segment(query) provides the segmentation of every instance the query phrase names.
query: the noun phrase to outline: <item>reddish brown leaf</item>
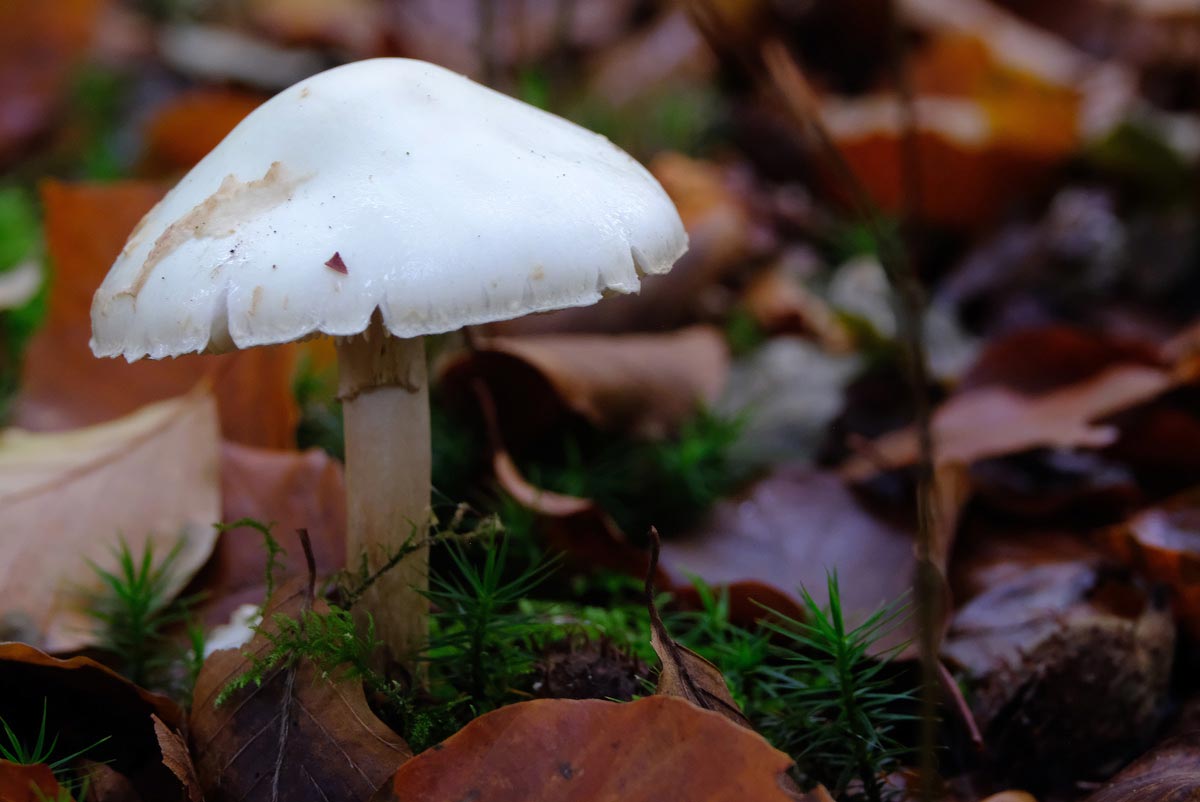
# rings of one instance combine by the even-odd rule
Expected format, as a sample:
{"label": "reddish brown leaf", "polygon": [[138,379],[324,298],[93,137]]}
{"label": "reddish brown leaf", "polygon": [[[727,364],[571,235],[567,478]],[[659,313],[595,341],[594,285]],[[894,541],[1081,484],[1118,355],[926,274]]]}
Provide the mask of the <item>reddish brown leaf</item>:
{"label": "reddish brown leaf", "polygon": [[202,802],[203,796],[186,741],[180,733],[170,728],[156,716],[152,715],[155,733],[162,756],[163,763],[179,781],[189,802]]}
{"label": "reddish brown leaf", "polygon": [[1156,582],[1163,583],[1171,587],[1176,616],[1194,636],[1200,637],[1200,489],[1194,489],[1177,496],[1158,506],[1145,510],[1126,522],[1106,529],[1099,534],[1099,539],[1115,557]]}
{"label": "reddish brown leaf", "polygon": [[370,0],[249,0],[247,11],[252,23],[274,38],[288,44],[316,45],[348,51],[359,58],[381,55],[387,31],[384,7]]}
{"label": "reddish brown leaf", "polygon": [[596,802],[619,799],[623,802],[659,802],[672,799],[717,802],[784,802],[793,798],[779,785],[792,761],[754,733],[680,699],[654,696],[626,704],[594,700],[538,700],[507,706],[477,719],[444,743],[407,762],[396,774],[389,792],[382,792],[377,799],[410,802],[551,802]]}
{"label": "reddish brown leaf", "polygon": [[628,431],[643,437],[662,437],[695,413],[699,404],[712,404],[724,385],[728,369],[728,350],[718,330],[697,326],[666,334],[634,334],[613,336],[559,335],[493,338],[480,343],[472,353],[464,354],[443,368],[443,380],[448,388],[469,392],[473,380],[479,376],[488,381],[508,436],[528,430],[543,430],[553,422],[556,407],[579,415],[601,429]]}
{"label": "reddish brown leaf", "polygon": [[[183,726],[184,712],[170,699],[140,689],[121,676],[87,657],[59,660],[22,643],[0,644],[0,689],[0,718],[17,732],[38,732],[45,707],[47,732],[60,735],[56,749],[62,755],[85,749],[88,760],[105,762],[110,769],[131,780],[141,796],[146,800],[178,798],[179,786],[170,772],[163,766],[151,716],[156,716],[171,728]],[[107,736],[110,740],[96,746],[97,741]]]}
{"label": "reddish brown leaf", "polygon": [[218,432],[214,399],[208,391],[200,390],[180,398],[149,405],[131,415],[108,423],[67,432],[31,434],[12,429],[0,434],[0,508],[4,509],[4,548],[0,555],[0,614],[23,627],[23,637],[52,651],[69,651],[94,643],[95,621],[86,615],[87,594],[102,592],[103,582],[88,562],[115,572],[119,547],[124,542],[137,559],[149,545],[159,561],[179,545],[164,596],[171,599],[208,559],[216,539],[212,526],[220,512],[218,484]]}
{"label": "reddish brown leaf", "polygon": [[154,173],[167,174],[189,169],[211,150],[248,114],[264,101],[263,96],[226,89],[196,89],[175,97],[157,109],[146,126],[144,159],[147,169]]}
{"label": "reddish brown leaf", "polygon": [[30,342],[24,365],[22,388],[14,414],[17,425],[36,430],[59,430],[100,422],[129,412],[150,401],[177,396],[190,390],[201,378],[209,377],[215,385],[225,437],[240,442],[268,447],[293,447],[298,413],[291,390],[295,348],[289,344],[217,356],[189,356],[160,361],[145,360],[130,364],[118,359],[96,359],[89,348],[91,299],[132,229],[162,194],[162,187],[151,183],[127,182],[105,185],[73,184],[50,181],[42,185],[48,247],[55,268],[46,323]]}
{"label": "reddish brown leaf", "polygon": [[0,759],[0,802],[40,802],[48,799],[53,800],[57,799],[61,789],[49,766],[42,764],[27,765],[14,763]]}
{"label": "reddish brown leaf", "polygon": [[[328,678],[306,660],[275,668],[260,685],[241,690],[220,707],[215,702],[222,689],[251,665],[245,654],[264,656],[272,647],[268,639],[259,633],[244,650],[218,650],[206,660],[197,681],[189,724],[196,770],[205,798],[211,802],[302,799],[367,800],[411,754],[406,744],[376,718],[368,706],[360,681]],[[297,578],[278,590],[264,614],[265,627],[271,627],[274,615],[300,616],[307,610],[323,611],[324,603],[314,600],[308,578]]]}
{"label": "reddish brown leaf", "polygon": [[911,588],[914,564],[912,533],[907,528],[871,514],[839,478],[831,474],[791,468],[780,470],[757,483],[743,496],[718,503],[707,520],[693,533],[663,543],[663,567],[673,580],[672,587],[687,586],[686,576],[696,574],[710,584],[729,585],[735,594],[746,591],[744,583],[759,582],[777,589],[782,595],[759,600],[778,608],[781,599],[789,604],[779,611],[791,616],[801,616],[797,591],[803,585],[819,603],[825,603],[826,571],[836,570],[841,578],[842,603],[848,627],[858,625],[881,605],[902,597]]}
{"label": "reddish brown leaf", "polygon": [[814,338],[827,350],[834,353],[849,352],[854,344],[851,333],[825,300],[807,288],[790,263],[783,261],[760,273],[748,285],[742,297],[742,304],[762,329],[770,333],[796,333]]}
{"label": "reddish brown leaf", "polygon": [[[343,568],[345,556],[345,486],[341,464],[319,449],[300,452],[264,450],[226,443],[221,450],[221,521],[228,522],[249,518],[274,526],[275,535],[286,543],[293,531],[303,528],[309,532],[319,575],[325,576]],[[218,537],[213,555],[189,588],[206,594],[201,610],[205,621],[209,626],[224,623],[236,607],[244,603],[261,604],[265,593],[264,573],[267,556],[261,534],[246,527],[223,531]],[[287,554],[282,559],[281,577],[303,576],[306,571],[302,550],[286,545]]]}
{"label": "reddish brown leaf", "polygon": [[1173,737],[1151,750],[1121,772],[1101,789],[1086,798],[1085,802],[1191,802],[1200,797],[1200,731],[1193,730],[1188,733]]}

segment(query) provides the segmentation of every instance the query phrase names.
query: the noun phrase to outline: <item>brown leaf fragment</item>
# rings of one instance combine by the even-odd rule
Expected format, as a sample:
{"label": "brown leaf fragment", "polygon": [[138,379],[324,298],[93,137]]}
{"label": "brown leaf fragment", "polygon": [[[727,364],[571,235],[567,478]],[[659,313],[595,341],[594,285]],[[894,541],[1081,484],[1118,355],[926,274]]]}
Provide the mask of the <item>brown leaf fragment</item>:
{"label": "brown leaf fragment", "polygon": [[670,636],[657,608],[654,582],[660,550],[660,540],[657,531],[651,529],[651,560],[645,584],[646,602],[651,621],[651,643],[662,663],[655,694],[683,698],[701,708],[713,711],[742,727],[753,729],[752,725],[733,698],[719,668],[706,659],[674,641]]}
{"label": "brown leaf fragment", "polygon": [[335,252],[324,264],[336,272],[346,275],[348,275],[348,269],[344,261],[339,252]]}
{"label": "brown leaf fragment", "polygon": [[[259,633],[244,650],[221,650],[208,657],[197,680],[189,726],[197,775],[206,800],[250,802],[310,799],[365,801],[411,754],[406,744],[370,712],[360,681],[324,676],[306,659],[276,667],[260,685],[240,690],[218,708],[215,701],[227,684],[249,668],[251,657],[263,657],[273,646],[265,634]],[[274,617],[284,615],[299,619],[307,610],[326,611],[324,603],[313,598],[310,579],[298,577],[277,591],[264,613],[264,627],[271,631]]]}
{"label": "brown leaf fragment", "polygon": [[7,760],[0,760],[0,802],[37,802],[48,799],[57,799],[61,789],[50,768],[44,764],[34,764],[30,765],[14,763]]}
{"label": "brown leaf fragment", "polygon": [[1200,797],[1200,731],[1194,731],[1170,738],[1147,753],[1121,772],[1101,789],[1086,798],[1085,802],[1193,802]]}
{"label": "brown leaf fragment", "polygon": [[662,802],[666,800],[704,800],[708,802],[784,802],[792,798],[779,784],[792,761],[756,734],[680,699],[654,695],[628,704],[594,700],[536,700],[507,706],[479,718],[441,744],[408,761],[375,799],[385,802],[605,802]]}
{"label": "brown leaf fragment", "polygon": [[162,756],[163,763],[178,779],[184,790],[189,802],[201,802],[203,796],[186,740],[180,733],[167,726],[159,717],[152,715],[155,733]]}

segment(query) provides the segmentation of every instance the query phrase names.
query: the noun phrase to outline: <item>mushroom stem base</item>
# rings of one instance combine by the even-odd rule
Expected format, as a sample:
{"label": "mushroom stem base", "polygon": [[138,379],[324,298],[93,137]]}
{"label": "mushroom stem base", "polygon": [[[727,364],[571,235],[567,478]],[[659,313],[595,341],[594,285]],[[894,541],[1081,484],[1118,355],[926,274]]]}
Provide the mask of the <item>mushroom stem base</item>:
{"label": "mushroom stem base", "polygon": [[428,551],[425,542],[430,516],[431,463],[430,418],[423,338],[401,339],[390,336],[376,315],[365,335],[339,339],[337,345],[339,368],[339,395],[343,402],[348,520],[347,537],[347,568],[354,572],[365,557],[368,570],[374,573],[409,543],[423,543],[372,583],[354,609],[362,625],[369,613],[374,623],[376,637],[384,644],[384,660],[397,660],[410,666],[427,639],[428,600],[421,594],[428,582]]}

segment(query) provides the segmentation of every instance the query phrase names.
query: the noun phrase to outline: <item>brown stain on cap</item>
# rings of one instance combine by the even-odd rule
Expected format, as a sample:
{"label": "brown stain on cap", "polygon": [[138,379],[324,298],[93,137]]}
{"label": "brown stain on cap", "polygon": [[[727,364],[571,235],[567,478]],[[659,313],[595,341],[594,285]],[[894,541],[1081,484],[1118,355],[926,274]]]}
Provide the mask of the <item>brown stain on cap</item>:
{"label": "brown stain on cap", "polygon": [[312,175],[292,176],[280,161],[272,163],[262,178],[245,182],[240,181],[232,174],[228,175],[214,193],[166,228],[156,241],[129,289],[117,294],[130,296],[136,300],[157,265],[181,245],[190,239],[227,237],[235,233],[239,225],[289,200],[296,188]]}

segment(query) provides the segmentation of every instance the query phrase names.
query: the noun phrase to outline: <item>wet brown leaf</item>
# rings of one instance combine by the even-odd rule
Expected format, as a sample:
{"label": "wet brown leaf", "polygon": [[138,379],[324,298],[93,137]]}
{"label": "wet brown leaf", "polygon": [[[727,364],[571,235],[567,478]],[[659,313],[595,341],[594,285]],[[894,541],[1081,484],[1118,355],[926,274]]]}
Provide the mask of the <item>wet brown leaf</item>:
{"label": "wet brown leaf", "polygon": [[28,765],[15,763],[5,760],[0,760],[0,802],[40,802],[47,799],[57,799],[61,789],[50,768],[43,764]]}
{"label": "wet brown leaf", "polygon": [[489,385],[510,442],[523,442],[535,431],[545,431],[565,412],[575,413],[601,429],[630,432],[641,437],[662,437],[693,415],[700,405],[711,405],[724,386],[729,364],[728,349],[720,333],[710,326],[697,326],[666,334],[584,335],[552,335],[492,338],[478,344],[474,352],[461,355],[442,370],[443,385],[461,394],[470,392],[474,378],[483,378]]}
{"label": "wet brown leaf", "polygon": [[38,431],[67,429],[103,421],[130,412],[146,403],[186,393],[203,377],[211,378],[217,394],[224,436],[251,445],[286,448],[294,446],[298,411],[290,389],[296,348],[288,344],[215,356],[189,356],[159,361],[144,360],[131,364],[119,359],[96,359],[89,348],[91,299],[139,218],[160,198],[164,188],[153,183],[76,184],[48,181],[42,187],[49,255],[55,266],[46,323],[30,342],[24,362],[21,389],[14,411],[15,424]]}
{"label": "wet brown leaf", "polygon": [[112,422],[66,432],[34,434],[12,429],[0,433],[0,508],[4,509],[3,549],[0,553],[0,613],[14,636],[44,645],[49,651],[71,651],[94,642],[94,621],[83,612],[86,594],[100,592],[103,585],[88,561],[110,571],[116,570],[116,552],[123,541],[136,557],[151,543],[160,560],[180,543],[165,598],[172,598],[210,556],[216,538],[212,526],[220,512],[218,481],[218,436],[215,402],[203,387],[183,397],[154,404]]}
{"label": "wet brown leaf", "polygon": [[[132,783],[143,799],[176,799],[180,789],[172,774],[163,766],[151,716],[155,716],[172,728],[182,727],[183,711],[170,699],[145,691],[99,663],[83,656],[61,661],[22,643],[0,644],[0,685],[6,692],[0,695],[0,717],[17,732],[37,732],[45,707],[47,732],[59,735],[59,755],[86,749],[85,758],[102,763]],[[96,746],[97,741],[107,736],[109,740]]]}
{"label": "wet brown leaf", "polygon": [[1157,746],[1122,771],[1101,789],[1086,798],[1085,802],[1192,802],[1200,797],[1200,732],[1192,732],[1171,738]]}
{"label": "wet brown leaf", "polygon": [[[196,770],[207,801],[328,799],[349,802],[368,799],[411,754],[406,744],[371,713],[360,681],[324,677],[309,661],[277,668],[266,677],[262,685],[243,689],[218,708],[215,703],[222,689],[251,665],[240,649],[214,652],[206,661],[197,681],[189,724]],[[268,628],[276,615],[300,616],[308,608],[321,612],[324,603],[313,599],[310,581],[303,577],[293,580],[276,592],[263,616]],[[265,635],[258,634],[244,652],[262,657],[272,648]]]}
{"label": "wet brown leaf", "polygon": [[[221,448],[221,521],[228,523],[248,518],[273,526],[274,535],[284,544],[287,553],[281,557],[280,578],[305,575],[305,559],[300,548],[289,545],[290,533],[302,528],[310,534],[318,575],[327,576],[343,568],[345,556],[345,486],[342,465],[319,448],[301,452],[265,450],[225,442]],[[223,624],[240,604],[261,604],[265,594],[265,568],[267,556],[261,533],[242,526],[219,533],[212,557],[198,574],[188,590],[205,593],[200,610],[206,625]]]}
{"label": "wet brown leaf", "polygon": [[390,787],[376,799],[430,802],[548,802],[552,800],[646,802],[674,799],[716,802],[784,802],[793,798],[779,786],[792,761],[754,733],[680,699],[654,696],[625,704],[594,700],[538,700],[510,705],[476,719],[450,739],[410,760],[396,774]]}

